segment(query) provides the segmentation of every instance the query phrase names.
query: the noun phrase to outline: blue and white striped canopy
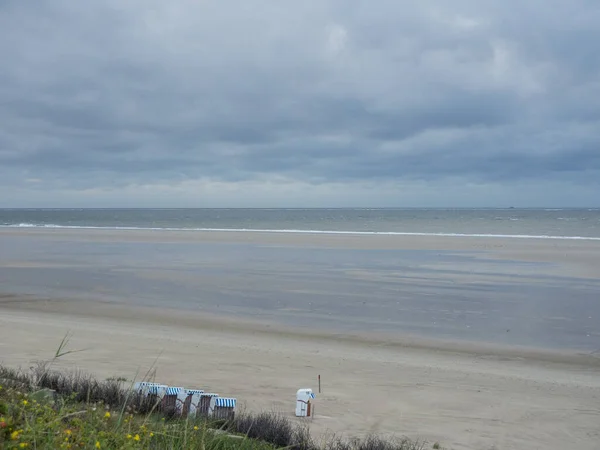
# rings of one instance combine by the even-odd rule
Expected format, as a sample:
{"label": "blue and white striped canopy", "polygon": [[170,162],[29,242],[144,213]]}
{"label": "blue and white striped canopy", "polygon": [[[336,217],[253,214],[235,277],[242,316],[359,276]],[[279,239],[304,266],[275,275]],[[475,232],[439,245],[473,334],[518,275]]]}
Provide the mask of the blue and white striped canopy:
{"label": "blue and white striped canopy", "polygon": [[203,390],[193,389],[186,389],[186,393],[189,395],[199,394],[203,394],[204,392]]}
{"label": "blue and white striped canopy", "polygon": [[166,390],[166,395],[176,395],[185,390],[184,389],[183,387],[168,387]]}
{"label": "blue and white striped canopy", "polygon": [[222,407],[235,408],[236,403],[236,399],[234,398],[224,398],[218,397],[216,398],[215,399],[215,407]]}
{"label": "blue and white striped canopy", "polygon": [[159,383],[147,382],[138,382],[134,384],[134,389],[140,389],[149,387],[154,386],[160,386],[160,384]]}
{"label": "blue and white striped canopy", "polygon": [[317,398],[315,397],[317,396],[313,393],[310,393],[310,397],[313,399]]}
{"label": "blue and white striped canopy", "polygon": [[155,384],[153,385],[147,386],[147,390],[148,394],[154,394],[154,395],[158,394],[161,390],[165,389],[165,386],[157,384]]}

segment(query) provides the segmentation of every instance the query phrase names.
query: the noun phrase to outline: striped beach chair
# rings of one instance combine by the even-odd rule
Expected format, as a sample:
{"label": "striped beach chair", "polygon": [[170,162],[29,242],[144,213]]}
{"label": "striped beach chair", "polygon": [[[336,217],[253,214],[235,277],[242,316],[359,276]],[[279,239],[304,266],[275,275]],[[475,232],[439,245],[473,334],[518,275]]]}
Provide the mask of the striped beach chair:
{"label": "striped beach chair", "polygon": [[196,409],[201,397],[204,392],[203,390],[193,389],[185,389],[186,396],[182,410],[182,417],[186,417],[188,416],[192,417],[192,418],[196,416]]}
{"label": "striped beach chair", "polygon": [[214,408],[214,399],[218,397],[218,394],[214,393],[201,393],[198,401],[196,404],[196,416],[202,416],[206,417],[211,415]]}
{"label": "striped beach chair", "polygon": [[165,393],[168,386],[156,383],[148,382],[139,382],[134,384],[133,390],[138,394],[140,394],[143,399],[153,405],[157,405],[162,399]]}
{"label": "striped beach chair", "polygon": [[147,393],[149,388],[152,386],[160,386],[160,384],[159,383],[147,382],[136,382],[133,387],[133,390],[138,393]]}
{"label": "striped beach chair", "polygon": [[154,385],[147,386],[146,390],[147,400],[153,408],[159,408],[162,401],[166,393],[168,387],[167,385],[153,384]]}
{"label": "striped beach chair", "polygon": [[214,406],[212,414],[212,418],[219,419],[233,420],[235,415],[236,402],[237,402],[235,398],[214,397]]}
{"label": "striped beach chair", "polygon": [[183,406],[187,395],[185,388],[181,387],[167,387],[161,402],[161,411],[168,415],[180,415],[183,409]]}

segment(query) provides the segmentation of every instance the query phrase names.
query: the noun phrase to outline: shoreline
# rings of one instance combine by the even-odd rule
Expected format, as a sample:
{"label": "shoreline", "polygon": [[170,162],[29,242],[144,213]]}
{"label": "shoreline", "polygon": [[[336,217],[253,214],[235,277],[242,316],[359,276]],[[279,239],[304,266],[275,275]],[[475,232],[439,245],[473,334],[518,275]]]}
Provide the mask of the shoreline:
{"label": "shoreline", "polygon": [[[457,339],[460,343],[485,341],[502,346],[526,345],[538,349],[573,349],[590,353],[599,349],[594,340],[600,337],[594,323],[598,311],[595,294],[600,292],[600,242],[471,238],[457,237],[322,235],[237,232],[206,232],[90,230],[14,230],[0,229],[0,245],[7,250],[0,257],[0,280],[5,292],[60,298],[69,298],[134,304],[138,306],[165,306],[186,311],[209,311],[216,314],[226,313],[239,318],[260,317],[283,325],[337,329],[338,334],[381,332],[386,340],[442,340]],[[528,331],[528,320],[533,321],[538,328]],[[563,298],[571,298],[572,308],[565,305]]]}
{"label": "shoreline", "polygon": [[472,356],[502,360],[529,361],[600,368],[600,348],[594,352],[577,349],[545,348],[520,345],[506,345],[477,341],[428,338],[416,335],[379,332],[375,333],[330,331],[319,327],[297,327],[280,324],[265,320],[250,319],[239,315],[189,311],[151,306],[133,305],[108,301],[55,298],[44,298],[31,295],[5,294],[0,293],[0,311],[30,313],[61,317],[84,318],[91,317],[120,322],[126,324],[133,319],[139,320],[143,319],[146,323],[159,326],[172,325],[188,329],[200,327],[204,330],[209,330],[239,335],[246,334],[262,335],[271,338],[280,338],[337,343],[366,348],[373,347],[411,351],[423,351],[453,355]]}
{"label": "shoreline", "polygon": [[418,232],[351,230],[327,230],[305,229],[264,229],[242,228],[219,228],[153,227],[109,226],[78,226],[46,224],[42,225],[30,224],[16,224],[14,225],[0,225],[0,230],[65,230],[104,231],[144,232],[221,233],[246,233],[259,234],[324,235],[363,236],[416,237],[469,238],[510,239],[554,240],[595,241],[600,241],[600,236],[556,235],[505,234],[481,233],[437,232]]}
{"label": "shoreline", "polygon": [[117,228],[49,227],[16,227],[0,226],[0,236],[21,237],[35,236],[46,237],[90,238],[101,240],[108,239],[147,242],[177,242],[184,241],[198,243],[224,242],[229,243],[249,242],[259,244],[325,245],[334,248],[341,246],[355,248],[411,250],[415,249],[456,250],[485,249],[496,250],[506,248],[512,249],[524,246],[537,249],[542,247],[580,249],[592,248],[600,251],[600,238],[564,237],[560,236],[538,239],[534,236],[515,235],[410,233],[390,234],[376,232],[364,234],[360,232],[316,232],[297,230],[290,231],[272,230],[197,229],[134,228],[128,229]]}

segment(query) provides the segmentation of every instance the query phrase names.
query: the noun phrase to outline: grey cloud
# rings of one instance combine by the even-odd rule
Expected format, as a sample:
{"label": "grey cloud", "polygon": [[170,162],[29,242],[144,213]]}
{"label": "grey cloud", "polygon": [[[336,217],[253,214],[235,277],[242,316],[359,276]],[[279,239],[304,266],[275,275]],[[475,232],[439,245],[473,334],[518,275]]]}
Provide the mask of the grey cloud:
{"label": "grey cloud", "polygon": [[424,181],[443,184],[449,180],[510,186],[515,181],[585,186],[597,193],[600,170],[600,59],[596,49],[600,36],[600,9],[595,1],[459,1],[455,2],[343,1],[315,1],[287,4],[262,1],[205,3],[188,0],[79,3],[65,0],[22,2],[12,0],[0,3],[0,113],[0,186],[13,186],[26,179],[42,179],[41,188],[78,189],[206,179],[235,183],[282,177],[300,183],[368,183],[376,190],[377,183]]}

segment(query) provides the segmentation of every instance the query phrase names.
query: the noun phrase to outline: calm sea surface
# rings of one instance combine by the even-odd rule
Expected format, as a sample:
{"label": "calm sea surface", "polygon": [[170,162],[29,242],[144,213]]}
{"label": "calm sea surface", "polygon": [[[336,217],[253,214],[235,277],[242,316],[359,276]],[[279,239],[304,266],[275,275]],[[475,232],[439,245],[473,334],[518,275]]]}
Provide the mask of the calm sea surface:
{"label": "calm sea surface", "polygon": [[509,235],[588,237],[600,238],[600,209],[285,209],[73,209],[51,210],[0,209],[0,226],[33,227],[96,227],[121,228],[213,229],[268,230],[291,231],[312,231],[404,233]]}

